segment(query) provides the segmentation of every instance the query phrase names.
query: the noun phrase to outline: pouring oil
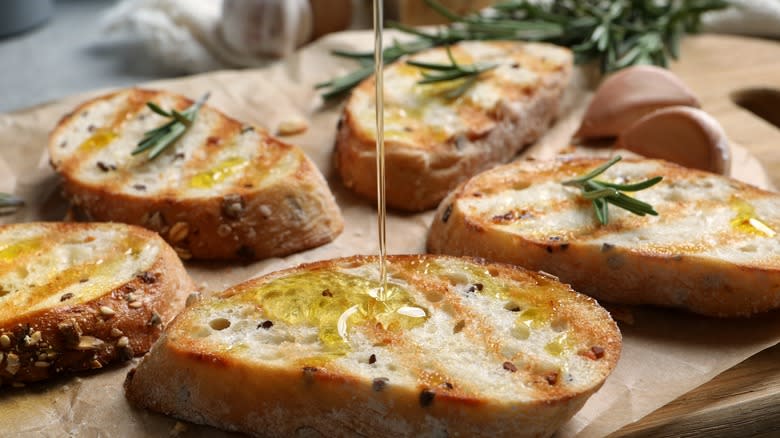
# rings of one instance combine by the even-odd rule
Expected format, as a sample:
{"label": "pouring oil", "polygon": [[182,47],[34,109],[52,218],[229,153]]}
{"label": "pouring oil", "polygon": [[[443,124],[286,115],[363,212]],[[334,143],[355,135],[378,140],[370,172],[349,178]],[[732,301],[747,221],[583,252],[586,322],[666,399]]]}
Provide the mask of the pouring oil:
{"label": "pouring oil", "polygon": [[386,258],[387,254],[386,241],[386,210],[385,187],[385,162],[384,139],[384,105],[383,68],[384,64],[383,47],[383,0],[373,0],[373,21],[375,41],[374,51],[375,55],[375,96],[376,130],[377,198],[378,226],[380,288],[377,297],[379,301],[387,301],[387,271]]}

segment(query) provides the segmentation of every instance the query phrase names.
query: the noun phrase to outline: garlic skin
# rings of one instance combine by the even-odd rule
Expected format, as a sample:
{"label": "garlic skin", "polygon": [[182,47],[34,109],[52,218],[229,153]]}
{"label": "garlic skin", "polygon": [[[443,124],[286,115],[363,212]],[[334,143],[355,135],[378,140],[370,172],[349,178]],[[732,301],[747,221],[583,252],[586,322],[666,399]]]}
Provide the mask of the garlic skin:
{"label": "garlic skin", "polygon": [[272,56],[281,57],[292,53],[295,49],[309,41],[313,32],[313,17],[312,10],[309,0],[223,0],[221,34],[225,44],[237,53],[246,55],[259,56]]}
{"label": "garlic skin", "polygon": [[675,106],[657,110],[643,117],[622,133],[617,141],[616,148],[625,149],[649,158],[656,158],[674,162],[683,166],[725,175],[729,175],[731,167],[731,154],[728,139],[720,124],[710,115],[699,109],[682,106]]}
{"label": "garlic skin", "polygon": [[699,108],[700,104],[693,92],[674,74],[663,68],[647,65],[641,65],[624,69],[607,77],[598,88],[587,110],[580,127],[575,136],[584,139],[615,137],[644,116],[658,109],[669,106],[686,106]]}

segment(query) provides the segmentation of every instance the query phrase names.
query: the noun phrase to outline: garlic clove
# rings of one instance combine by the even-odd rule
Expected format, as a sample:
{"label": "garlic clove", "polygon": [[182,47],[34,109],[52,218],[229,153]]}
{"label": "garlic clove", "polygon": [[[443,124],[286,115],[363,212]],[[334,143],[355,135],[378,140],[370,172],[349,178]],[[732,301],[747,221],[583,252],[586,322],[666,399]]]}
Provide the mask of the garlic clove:
{"label": "garlic clove", "polygon": [[583,139],[592,138],[615,137],[645,115],[660,108],[681,105],[699,108],[700,104],[695,95],[677,76],[663,68],[647,65],[641,65],[624,69],[607,77],[598,88],[587,110],[576,136]]}
{"label": "garlic clove", "polygon": [[657,110],[640,119],[622,133],[617,141],[616,147],[628,150],[649,158],[658,158],[677,163],[684,166],[726,175],[730,174],[731,156],[728,139],[720,124],[710,115],[699,109],[682,106],[676,106]]}

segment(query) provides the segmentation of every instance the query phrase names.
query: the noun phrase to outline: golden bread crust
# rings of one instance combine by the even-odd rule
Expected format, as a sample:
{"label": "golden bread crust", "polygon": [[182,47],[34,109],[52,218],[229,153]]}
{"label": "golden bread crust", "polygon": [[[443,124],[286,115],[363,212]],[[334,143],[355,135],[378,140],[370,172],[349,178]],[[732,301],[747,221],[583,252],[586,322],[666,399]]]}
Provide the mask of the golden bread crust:
{"label": "golden bread crust", "polygon": [[[343,219],[322,175],[300,149],[273,138],[261,129],[247,125],[226,116],[208,106],[202,108],[198,118],[205,126],[190,139],[186,135],[153,162],[148,164],[144,155],[132,157],[129,152],[145,128],[158,126],[145,106],[146,101],[165,102],[181,110],[192,104],[191,100],[171,93],[137,89],[131,89],[93,99],[83,104],[62,119],[50,136],[49,147],[53,167],[63,176],[65,192],[71,203],[90,220],[113,221],[139,225],[156,231],[173,246],[183,259],[240,259],[251,260],[286,255],[325,244],[333,240],[343,230]],[[117,137],[103,149],[85,147],[90,140],[106,130]],[[93,135],[82,141],[72,140],[69,136],[83,135],[85,119],[104,112],[109,114],[85,128]],[[103,109],[107,102],[114,107]]]}
{"label": "golden bread crust", "polygon": [[[517,367],[495,359],[501,378],[530,375],[521,391],[529,391],[529,398],[522,401],[505,399],[441,371],[432,374],[424,369],[425,363],[442,355],[431,346],[407,344],[408,332],[381,331],[384,347],[375,347],[377,364],[394,354],[398,358],[397,367],[410,370],[416,383],[406,384],[391,378],[374,378],[334,362],[288,358],[268,363],[256,358],[265,354],[260,347],[248,356],[238,353],[239,345],[210,344],[209,338],[196,315],[208,308],[217,307],[227,302],[241,302],[259,287],[301,273],[361,268],[376,262],[376,257],[355,257],[317,262],[270,274],[229,289],[213,299],[206,299],[183,312],[136,369],[130,372],[125,383],[126,395],[132,404],[190,421],[260,436],[292,436],[303,433],[319,436],[549,436],[579,409],[588,397],[599,388],[618,360],[621,346],[620,333],[606,311],[589,298],[575,293],[549,277],[510,266],[470,259],[456,259],[444,256],[390,256],[391,269],[412,286],[444,297],[435,299],[433,312],[451,312],[462,316],[474,310],[458,298],[446,275],[425,273],[421,265],[428,263],[457,266],[467,264],[475,269],[489,271],[491,276],[517,285],[542,284],[544,291],[528,299],[553,305],[556,318],[568,321],[571,330],[588,346],[598,344],[599,348],[572,351],[566,354],[581,355],[586,367],[593,367],[586,382],[569,387],[562,379],[556,382],[542,371],[534,371],[542,365],[527,355],[523,364],[516,358]],[[463,333],[473,342],[488,344],[489,354],[501,357],[501,339],[487,321],[475,318],[467,323]],[[260,333],[271,333],[283,324],[278,320],[271,326],[246,322]],[[234,320],[243,311],[233,308],[233,326],[246,323]],[[459,348],[453,334],[448,348]],[[338,289],[330,288],[336,298]]]}
{"label": "golden bread crust", "polygon": [[[137,227],[118,224],[33,223],[1,226],[0,233],[13,229],[19,230],[23,227],[43,227],[52,235],[65,236],[89,232],[94,229],[110,229],[125,230],[134,237],[159,247],[159,253],[149,266],[139,266],[139,272],[125,283],[100,292],[97,297],[70,305],[72,295],[59,292],[66,284],[57,283],[59,277],[54,277],[54,282],[46,285],[47,295],[61,295],[58,305],[44,307],[30,312],[23,309],[16,309],[17,316],[10,316],[6,313],[0,324],[0,384],[24,383],[38,381],[69,373],[97,369],[115,362],[123,362],[147,352],[166,326],[184,305],[185,298],[196,289],[175,252],[153,232]],[[26,294],[24,289],[11,294]],[[121,245],[116,249],[125,252]]]}
{"label": "golden bread crust", "polygon": [[[780,259],[774,249],[778,236],[770,231],[780,226],[780,199],[777,194],[761,190],[732,179],[655,160],[625,160],[615,166],[615,173],[607,175],[606,180],[626,177],[633,182],[659,175],[665,180],[656,187],[634,194],[637,198],[651,203],[661,215],[640,217],[610,206],[610,225],[599,226],[590,204],[578,195],[579,189],[565,188],[559,183],[600,165],[603,160],[575,158],[546,162],[520,161],[496,168],[476,176],[453,191],[440,205],[429,232],[427,248],[432,253],[475,256],[552,273],[582,292],[607,302],[675,307],[706,315],[725,317],[747,316],[780,307]],[[752,218],[770,227],[768,234],[747,224]],[[755,210],[754,217],[743,217],[747,210]]]}

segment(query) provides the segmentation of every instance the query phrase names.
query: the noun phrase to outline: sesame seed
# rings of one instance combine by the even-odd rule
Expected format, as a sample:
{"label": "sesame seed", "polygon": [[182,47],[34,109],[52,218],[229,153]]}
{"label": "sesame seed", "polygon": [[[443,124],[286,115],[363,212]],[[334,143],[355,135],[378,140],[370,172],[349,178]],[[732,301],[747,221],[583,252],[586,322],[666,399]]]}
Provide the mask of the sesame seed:
{"label": "sesame seed", "polygon": [[376,361],[376,356],[375,354],[371,354],[368,361],[369,364],[374,364]]}
{"label": "sesame seed", "polygon": [[36,331],[29,336],[30,337],[25,337],[25,344],[29,346],[37,345],[41,340],[42,339],[42,335],[40,331]]}
{"label": "sesame seed", "polygon": [[321,294],[325,297],[333,297],[333,293],[328,289],[324,289]]}
{"label": "sesame seed", "polygon": [[173,242],[180,242],[187,238],[189,234],[189,224],[185,222],[178,222],[172,226],[168,234],[169,240]]}
{"label": "sesame seed", "polygon": [[122,348],[129,345],[129,338],[126,336],[122,336],[117,342],[116,346]]}
{"label": "sesame seed", "polygon": [[51,365],[49,362],[41,361],[36,361],[35,363],[34,361],[34,366],[38,368],[45,368],[50,366]]}
{"label": "sesame seed", "polygon": [[146,185],[142,184],[137,184],[133,185],[133,188],[139,191],[145,191],[146,189]]}
{"label": "sesame seed", "polygon": [[92,360],[90,365],[92,369],[99,369],[103,367],[103,366],[101,362],[97,360]]}
{"label": "sesame seed", "polygon": [[128,302],[132,302],[137,300],[138,298],[139,297],[135,294],[131,292],[126,295],[126,299]]}
{"label": "sesame seed", "polygon": [[156,326],[161,324],[162,320],[160,316],[157,312],[153,312],[147,324],[147,325],[152,326]]}
{"label": "sesame seed", "polygon": [[128,307],[136,309],[142,307],[143,303],[140,301],[133,301],[128,304]]}
{"label": "sesame seed", "polygon": [[21,382],[13,382],[12,385],[12,387],[17,388],[21,388],[25,387],[25,384]]}
{"label": "sesame seed", "polygon": [[512,373],[514,373],[518,370],[517,367],[511,362],[507,361],[503,363],[503,369],[508,371]]}
{"label": "sesame seed", "polygon": [[116,314],[116,312],[111,308],[107,306],[101,306],[99,310],[102,315],[107,316],[112,316]]}
{"label": "sesame seed", "polygon": [[121,337],[123,334],[123,332],[119,329],[115,327],[113,328],[112,328],[110,333],[112,337]]}
{"label": "sesame seed", "polygon": [[261,328],[268,330],[274,325],[272,321],[268,320],[265,321],[257,326],[257,328]]}
{"label": "sesame seed", "polygon": [[69,292],[64,294],[60,297],[60,301],[62,302],[70,299],[73,298],[74,294]]}
{"label": "sesame seed", "polygon": [[5,335],[0,335],[0,346],[3,348],[9,348],[11,344],[11,340],[10,340],[9,336]]}

